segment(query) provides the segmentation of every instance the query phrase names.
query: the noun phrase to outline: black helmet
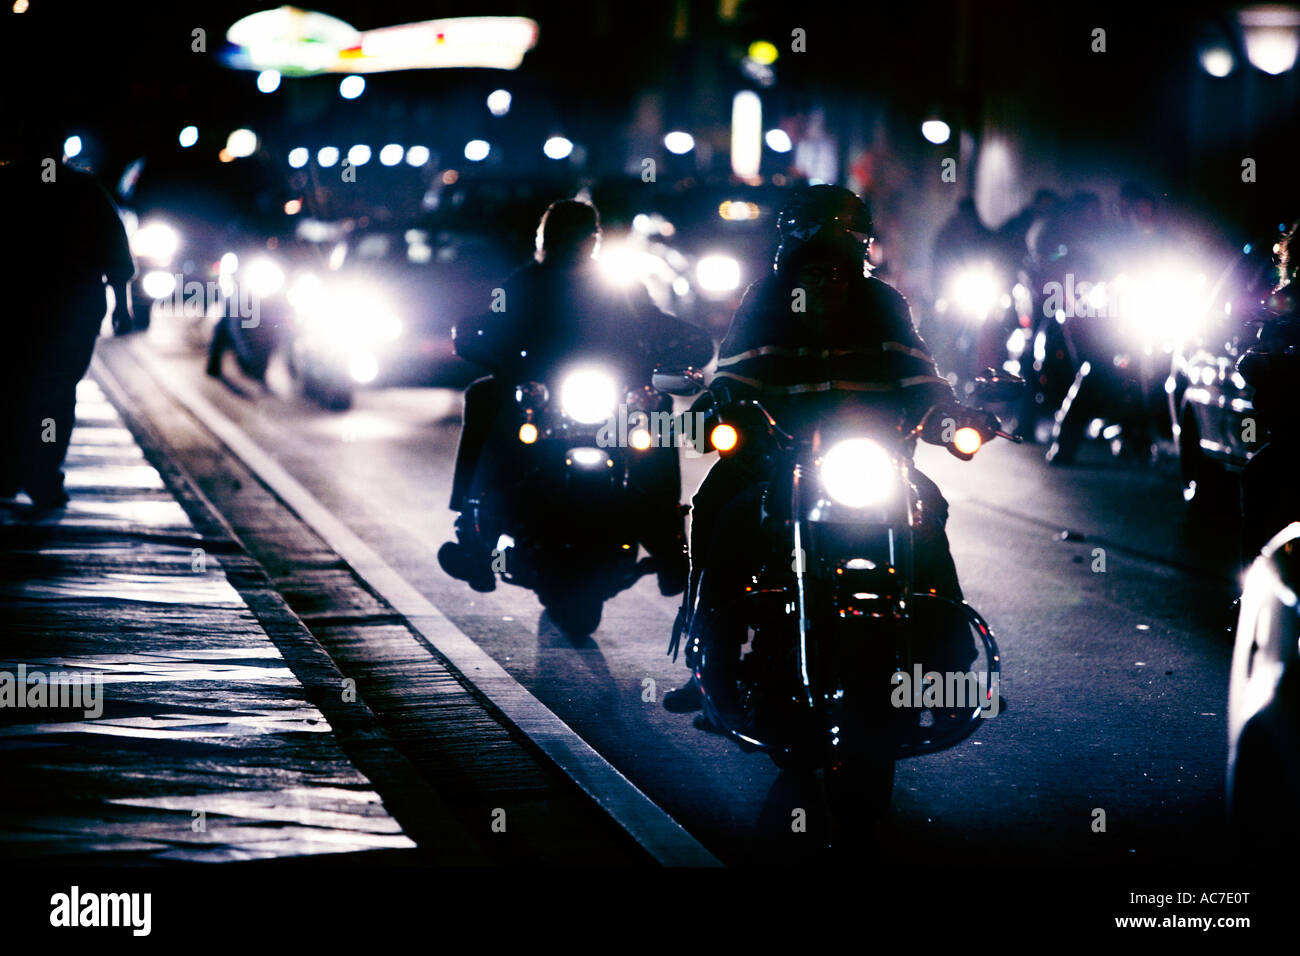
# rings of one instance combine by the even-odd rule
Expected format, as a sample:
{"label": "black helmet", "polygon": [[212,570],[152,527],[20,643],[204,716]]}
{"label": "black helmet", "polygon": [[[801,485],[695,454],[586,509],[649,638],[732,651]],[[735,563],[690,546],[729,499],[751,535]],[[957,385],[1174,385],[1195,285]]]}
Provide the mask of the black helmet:
{"label": "black helmet", "polygon": [[822,184],[801,189],[790,198],[778,216],[778,229],[781,241],[776,255],[775,268],[781,269],[795,250],[814,238],[846,246],[861,262],[866,259],[869,244],[874,234],[874,226],[868,204],[847,188]]}

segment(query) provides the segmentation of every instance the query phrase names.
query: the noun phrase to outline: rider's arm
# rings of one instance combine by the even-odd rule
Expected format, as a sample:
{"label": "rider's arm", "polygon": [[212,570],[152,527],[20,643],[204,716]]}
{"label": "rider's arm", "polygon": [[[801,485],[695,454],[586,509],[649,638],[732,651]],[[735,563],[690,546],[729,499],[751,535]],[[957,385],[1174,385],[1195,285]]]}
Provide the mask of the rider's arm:
{"label": "rider's arm", "polygon": [[665,313],[657,307],[644,287],[635,282],[627,295],[640,322],[642,346],[654,365],[688,366],[701,369],[710,364],[714,357],[714,340],[704,329]]}

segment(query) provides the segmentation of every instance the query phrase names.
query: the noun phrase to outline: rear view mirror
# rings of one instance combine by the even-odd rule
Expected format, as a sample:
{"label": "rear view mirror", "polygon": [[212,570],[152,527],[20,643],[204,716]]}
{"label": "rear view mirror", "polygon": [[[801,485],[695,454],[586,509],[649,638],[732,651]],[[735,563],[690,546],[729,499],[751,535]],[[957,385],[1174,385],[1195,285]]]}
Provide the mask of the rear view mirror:
{"label": "rear view mirror", "polygon": [[656,368],[652,376],[652,385],[655,390],[671,395],[690,397],[698,393],[704,389],[705,385],[703,372],[691,366],[684,369],[672,369]]}
{"label": "rear view mirror", "polygon": [[975,380],[974,394],[983,401],[1004,403],[1016,400],[1021,394],[1026,386],[1026,382],[1022,377],[1006,372],[998,372],[988,367],[983,374]]}

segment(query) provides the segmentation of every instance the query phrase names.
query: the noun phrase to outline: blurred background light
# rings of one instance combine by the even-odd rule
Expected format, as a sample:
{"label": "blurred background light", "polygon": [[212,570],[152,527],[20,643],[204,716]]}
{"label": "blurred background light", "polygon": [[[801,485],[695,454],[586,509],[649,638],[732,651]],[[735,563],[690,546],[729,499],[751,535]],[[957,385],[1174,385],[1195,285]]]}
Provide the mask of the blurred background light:
{"label": "blurred background light", "polygon": [[345,99],[355,99],[360,96],[364,92],[366,84],[364,78],[358,75],[349,75],[341,80],[339,86],[339,95]]}
{"label": "blurred background light", "polygon": [[1300,48],[1300,10],[1278,5],[1262,5],[1241,10],[1238,15],[1241,24],[1247,58],[1251,64],[1261,71],[1271,75],[1277,75],[1288,71],[1294,67]]}
{"label": "blurred background light", "polygon": [[199,132],[196,126],[191,125],[183,128],[180,132],[178,139],[179,143],[182,148],[188,148],[193,146],[197,143]]}
{"label": "blurred background light", "polygon": [[544,155],[553,160],[561,160],[566,158],[572,153],[573,145],[571,141],[562,136],[552,136],[546,140],[543,146]]}
{"label": "blurred background light", "polygon": [[275,70],[262,70],[257,77],[256,84],[259,91],[265,94],[271,93],[279,88],[281,81],[281,74]]}
{"label": "blurred background light", "polygon": [[789,152],[793,146],[790,136],[782,129],[778,128],[774,128],[767,131],[765,135],[765,141],[768,147],[777,152],[782,153]]}
{"label": "blurred background light", "polygon": [[333,166],[338,162],[339,156],[339,151],[336,147],[329,146],[319,149],[317,156],[317,161],[320,166],[328,168]]}
{"label": "blurred background light", "polygon": [[752,179],[758,176],[761,164],[762,135],[762,101],[756,92],[746,90],[734,94],[732,108],[731,141],[731,163],[733,172],[742,179]]}
{"label": "blurred background light", "polygon": [[676,130],[665,134],[664,143],[669,152],[680,155],[691,151],[695,145],[694,138],[687,132]]}
{"label": "blurred background light", "polygon": [[503,116],[507,114],[511,106],[512,100],[512,96],[510,92],[504,89],[498,89],[490,93],[486,102],[488,108],[492,115],[497,116]]}
{"label": "blurred background light", "polygon": [[1211,76],[1220,78],[1228,76],[1235,67],[1235,59],[1230,50],[1223,46],[1212,46],[1202,50],[1199,58],[1202,68]]}
{"label": "blurred background light", "polygon": [[352,145],[347,154],[347,159],[350,165],[355,166],[365,165],[371,159],[371,148],[367,145],[362,144]]}
{"label": "blurred background light", "polygon": [[310,158],[309,150],[305,147],[298,147],[291,150],[288,155],[288,162],[291,167],[296,168],[300,168],[306,165]]}
{"label": "blurred background light", "polygon": [[252,156],[258,149],[258,138],[252,130],[245,128],[239,128],[231,132],[228,137],[225,149],[233,158],[242,158]]}
{"label": "blurred background light", "polygon": [[465,159],[475,162],[484,160],[490,154],[490,146],[487,141],[479,139],[474,139],[466,143],[464,150]]}
{"label": "blurred background light", "polygon": [[83,144],[81,138],[76,135],[67,137],[63,146],[63,151],[64,157],[69,159],[77,156],[81,153]]}
{"label": "blurred background light", "polygon": [[406,153],[406,162],[413,167],[423,166],[430,159],[430,152],[427,147],[419,145],[410,146]]}
{"label": "blurred background light", "polygon": [[750,44],[747,53],[749,57],[757,63],[768,67],[778,59],[778,49],[774,44],[768,41],[756,41]]}
{"label": "blurred background light", "polygon": [[379,160],[382,165],[387,166],[394,166],[400,164],[405,153],[404,149],[400,144],[390,143],[381,148],[379,155]]}
{"label": "blurred background light", "polygon": [[923,122],[921,128],[922,135],[928,141],[937,145],[944,144],[949,140],[951,133],[949,125],[944,121],[937,119],[930,119]]}

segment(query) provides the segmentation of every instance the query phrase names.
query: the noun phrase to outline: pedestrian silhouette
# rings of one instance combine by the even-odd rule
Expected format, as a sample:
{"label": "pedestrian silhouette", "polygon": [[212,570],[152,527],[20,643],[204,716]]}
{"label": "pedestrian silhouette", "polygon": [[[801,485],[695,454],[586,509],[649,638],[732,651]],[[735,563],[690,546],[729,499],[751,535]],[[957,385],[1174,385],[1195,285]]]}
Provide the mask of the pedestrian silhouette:
{"label": "pedestrian silhouette", "polygon": [[24,490],[38,508],[59,508],[67,502],[62,469],[75,417],[76,386],[88,369],[98,332],[108,309],[105,282],[114,290],[113,329],[122,333],[132,327],[128,287],[135,270],[126,234],[113,202],[92,176],[62,164],[60,146],[32,142],[0,161],[0,196],[11,225],[0,238],[0,287],[5,289],[10,303],[2,318],[4,347],[0,363],[0,497],[11,498]]}

